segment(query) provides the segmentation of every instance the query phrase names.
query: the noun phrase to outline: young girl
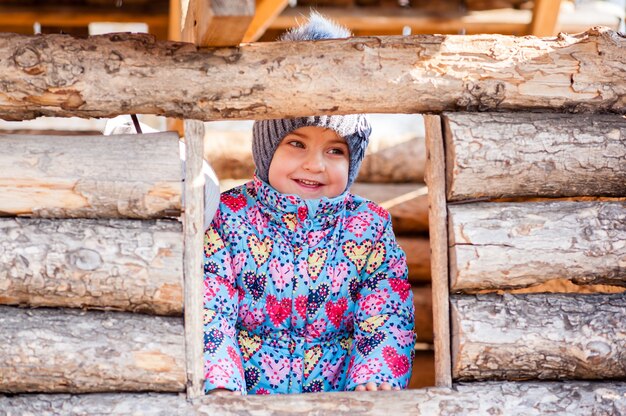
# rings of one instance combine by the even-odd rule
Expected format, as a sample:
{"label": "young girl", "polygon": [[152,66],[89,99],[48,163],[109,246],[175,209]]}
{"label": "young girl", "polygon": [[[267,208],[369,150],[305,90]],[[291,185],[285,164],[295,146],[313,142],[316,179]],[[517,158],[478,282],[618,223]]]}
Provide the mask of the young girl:
{"label": "young girl", "polygon": [[[258,394],[358,390],[388,390],[405,388],[410,377],[414,339],[414,313],[404,254],[395,241],[389,214],[374,203],[351,194],[348,190],[356,177],[369,139],[370,127],[365,115],[327,116],[257,121],[253,128],[253,154],[257,172],[253,181],[222,194],[219,209],[205,236],[205,292],[204,296],[205,392],[231,391],[237,394]],[[288,40],[346,37],[350,33],[313,14],[308,24],[289,33]]]}

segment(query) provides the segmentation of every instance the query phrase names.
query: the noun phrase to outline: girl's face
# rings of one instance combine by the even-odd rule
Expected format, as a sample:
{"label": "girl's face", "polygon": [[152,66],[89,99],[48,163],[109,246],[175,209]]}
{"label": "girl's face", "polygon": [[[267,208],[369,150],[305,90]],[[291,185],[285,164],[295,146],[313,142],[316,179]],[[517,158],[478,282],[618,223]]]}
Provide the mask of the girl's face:
{"label": "girl's face", "polygon": [[317,199],[323,197],[335,197],[343,193],[348,183],[349,163],[349,149],[344,139],[338,136],[334,130],[313,126],[308,126],[297,129],[285,136],[278,146],[270,164],[268,176],[270,185],[283,194],[295,194],[304,199]]}

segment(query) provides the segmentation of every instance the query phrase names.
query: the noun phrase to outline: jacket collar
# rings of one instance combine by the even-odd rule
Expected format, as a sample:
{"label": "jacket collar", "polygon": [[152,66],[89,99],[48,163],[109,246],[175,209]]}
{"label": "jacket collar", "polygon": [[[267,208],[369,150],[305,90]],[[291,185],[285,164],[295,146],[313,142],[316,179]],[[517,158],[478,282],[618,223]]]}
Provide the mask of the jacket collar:
{"label": "jacket collar", "polygon": [[336,197],[332,198],[324,197],[320,199],[306,200],[296,195],[289,195],[280,193],[267,183],[255,176],[253,181],[261,211],[272,218],[275,221],[285,226],[292,231],[303,226],[306,229],[325,229],[334,226],[343,213],[347,202],[351,196],[348,190]]}

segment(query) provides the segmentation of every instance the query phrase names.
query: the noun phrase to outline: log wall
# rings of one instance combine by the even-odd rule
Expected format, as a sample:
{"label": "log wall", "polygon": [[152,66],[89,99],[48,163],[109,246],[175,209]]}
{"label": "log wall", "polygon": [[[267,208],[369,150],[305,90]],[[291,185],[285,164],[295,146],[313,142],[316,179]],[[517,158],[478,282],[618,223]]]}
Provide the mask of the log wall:
{"label": "log wall", "polygon": [[179,156],[178,136],[174,133],[157,133],[145,135],[94,136],[34,136],[0,135],[0,147],[12,150],[0,152],[0,214],[26,216],[68,218],[159,218],[165,216],[178,216],[181,211],[182,171]]}
{"label": "log wall", "polygon": [[8,393],[41,392],[53,393],[57,392],[80,393],[94,392],[159,391],[179,392],[184,390],[186,382],[183,325],[181,318],[169,318],[117,312],[84,312],[66,309],[41,309],[31,310],[9,307],[0,307],[0,391]]}
{"label": "log wall", "polygon": [[494,114],[455,113],[444,116],[446,148],[447,199],[451,201],[481,198],[496,198],[512,196],[550,197],[569,196],[626,196],[626,121],[624,117],[609,115],[580,115],[520,113]]}
{"label": "log wall", "polygon": [[178,221],[158,220],[110,220],[76,219],[59,220],[16,218],[0,218],[0,304],[36,306],[115,309],[160,314],[182,314],[183,307],[182,290],[182,226]]}
{"label": "log wall", "polygon": [[575,381],[569,383],[541,382],[459,383],[452,388],[431,387],[418,390],[391,392],[363,392],[333,393],[331,397],[322,393],[275,396],[250,395],[242,397],[222,396],[206,396],[192,403],[188,403],[183,396],[170,394],[94,394],[73,396],[69,395],[30,395],[0,396],[0,408],[9,408],[17,414],[35,413],[43,416],[63,414],[69,416],[77,416],[87,414],[114,414],[122,416],[140,414],[148,416],[193,415],[223,415],[260,414],[278,416],[285,416],[297,414],[331,414],[340,416],[393,414],[440,415],[474,415],[497,414],[527,416],[566,415],[577,416],[600,415],[618,415],[626,413],[626,382],[595,383]]}
{"label": "log wall", "polygon": [[553,294],[452,296],[451,304],[453,377],[458,380],[594,379],[617,379],[626,377],[626,293],[610,295],[563,295]]}
{"label": "log wall", "polygon": [[0,117],[9,120],[22,120],[43,116],[107,117],[122,114],[149,114],[204,120],[277,118],[318,114],[381,113],[416,113],[466,110],[534,110],[576,112],[605,112],[626,113],[626,53],[626,39],[607,28],[594,28],[584,33],[543,39],[494,35],[452,36],[433,35],[357,38],[311,42],[268,42],[229,48],[199,48],[189,43],[157,42],[150,35],[112,34],[81,39],[63,35],[29,36],[1,34],[0,42]]}
{"label": "log wall", "polygon": [[626,202],[582,202],[561,201],[557,202],[515,203],[480,203],[449,206],[449,248],[451,291],[475,289],[501,289],[534,285],[554,279],[569,279],[578,284],[606,284],[626,286],[626,227]]}

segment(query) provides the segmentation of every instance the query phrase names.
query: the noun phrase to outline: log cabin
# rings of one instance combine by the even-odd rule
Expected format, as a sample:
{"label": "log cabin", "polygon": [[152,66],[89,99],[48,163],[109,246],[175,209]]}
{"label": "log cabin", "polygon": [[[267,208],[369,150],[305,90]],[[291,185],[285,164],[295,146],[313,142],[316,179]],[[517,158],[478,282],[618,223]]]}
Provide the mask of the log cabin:
{"label": "log cabin", "polygon": [[[431,311],[417,326],[422,340],[434,347],[434,379],[430,387],[397,392],[313,394],[295,396],[226,398],[201,395],[201,307],[202,181],[182,181],[176,133],[106,137],[39,135],[3,136],[0,170],[1,253],[0,276],[0,411],[8,413],[81,414],[88,413],[143,414],[378,414],[384,412],[426,414],[621,414],[626,412],[626,297],[626,233],[626,103],[625,38],[608,28],[591,28],[580,34],[551,36],[555,27],[554,2],[535,1],[529,22],[504,35],[430,35],[388,36],[358,31],[375,23],[370,13],[350,26],[359,37],[341,40],[296,43],[288,47],[271,42],[246,43],[292,24],[284,2],[255,2],[220,2],[190,2],[178,9],[179,41],[159,41],[148,35],[114,34],[85,38],[55,34],[35,36],[0,33],[0,73],[3,82],[0,119],[25,120],[41,116],[111,117],[130,113],[161,115],[183,120],[188,159],[185,178],[199,178],[205,134],[202,121],[252,119],[331,113],[425,113],[427,193],[418,191],[390,211],[410,231],[399,240],[409,255],[416,308]],[[315,90],[298,91],[294,76],[315,78]],[[358,7],[360,2],[327,2],[318,6]],[[413,233],[427,231],[431,240],[413,238]],[[408,22],[397,17],[394,34]],[[555,293],[554,282],[565,282],[566,289]],[[452,27],[435,33],[458,33],[459,27]],[[288,84],[282,92],[272,86]]]}

